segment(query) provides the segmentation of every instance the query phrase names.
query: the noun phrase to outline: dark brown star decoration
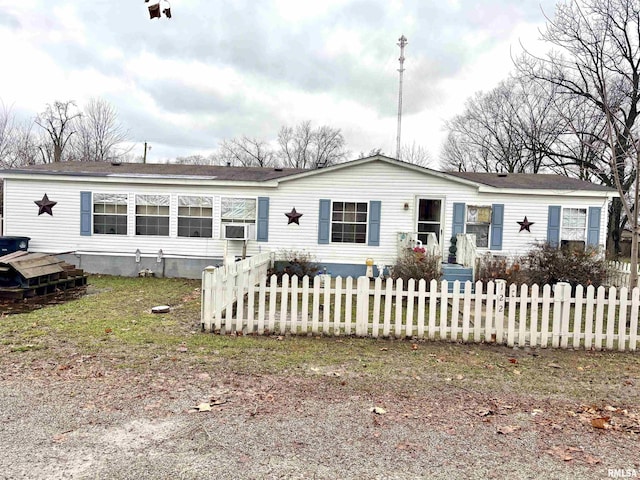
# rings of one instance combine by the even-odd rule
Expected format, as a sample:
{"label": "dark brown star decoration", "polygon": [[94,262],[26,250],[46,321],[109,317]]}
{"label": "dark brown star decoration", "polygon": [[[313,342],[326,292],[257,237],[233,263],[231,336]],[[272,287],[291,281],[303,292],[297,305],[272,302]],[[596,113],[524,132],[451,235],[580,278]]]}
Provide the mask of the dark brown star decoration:
{"label": "dark brown star decoration", "polygon": [[47,194],[45,193],[42,199],[34,202],[39,208],[38,215],[45,213],[49,214],[49,215],[53,216],[52,209],[57,203],[57,202],[49,200]]}
{"label": "dark brown star decoration", "polygon": [[519,221],[517,222],[520,226],[520,232],[524,230],[530,232],[530,227],[536,223],[534,222],[529,222],[526,216],[525,216],[523,221]]}
{"label": "dark brown star decoration", "polygon": [[297,212],[295,208],[295,206],[290,213],[285,213],[285,217],[286,215],[288,219],[288,224],[294,223],[298,225],[299,225],[299,220],[300,218],[303,214]]}

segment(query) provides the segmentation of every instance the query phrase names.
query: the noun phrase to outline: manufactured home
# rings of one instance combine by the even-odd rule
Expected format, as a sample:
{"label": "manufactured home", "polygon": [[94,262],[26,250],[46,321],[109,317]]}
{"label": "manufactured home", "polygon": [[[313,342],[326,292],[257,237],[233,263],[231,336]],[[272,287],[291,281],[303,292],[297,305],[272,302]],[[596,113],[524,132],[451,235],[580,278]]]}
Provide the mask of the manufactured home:
{"label": "manufactured home", "polygon": [[605,247],[608,204],[618,194],[609,188],[557,175],[533,174],[445,173],[378,155],[316,170],[163,164],[95,163],[64,162],[1,171],[4,182],[4,235],[30,237],[29,251],[58,255],[88,272],[134,275],[145,269],[162,276],[199,277],[204,266],[221,264],[225,260],[271,251],[293,250],[310,252],[323,268],[335,275],[363,275],[369,258],[376,265],[393,265],[401,248],[430,240],[445,261],[452,236],[474,233],[477,251],[508,255],[525,253],[535,242]]}

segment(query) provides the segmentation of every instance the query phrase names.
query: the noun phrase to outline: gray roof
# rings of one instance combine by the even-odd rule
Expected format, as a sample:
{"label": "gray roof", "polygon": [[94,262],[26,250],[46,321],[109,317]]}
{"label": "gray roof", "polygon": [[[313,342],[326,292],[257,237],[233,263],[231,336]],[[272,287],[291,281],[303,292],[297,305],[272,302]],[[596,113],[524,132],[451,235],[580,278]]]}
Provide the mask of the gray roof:
{"label": "gray roof", "polygon": [[535,190],[578,190],[596,192],[616,192],[611,188],[585,181],[554,174],[494,173],[459,172],[439,172],[379,155],[351,161],[318,170],[285,168],[241,167],[203,165],[123,163],[115,164],[107,162],[64,162],[36,165],[15,169],[0,171],[0,175],[4,173],[40,173],[48,175],[92,176],[155,177],[172,177],[176,178],[213,179],[221,181],[258,182],[280,179],[302,173],[319,174],[325,170],[331,170],[343,168],[353,164],[378,160],[394,163],[428,172],[455,177],[481,185],[504,189]]}
{"label": "gray roof", "polygon": [[554,174],[500,173],[454,172],[445,172],[449,175],[497,188],[511,189],[538,190],[542,189],[551,190],[585,190],[592,191],[611,192],[616,190],[606,186],[599,185],[586,181]]}
{"label": "gray roof", "polygon": [[303,169],[281,168],[212,166],[206,165],[122,163],[114,164],[107,162],[62,162],[31,166],[18,169],[6,170],[11,173],[40,173],[56,175],[95,176],[120,176],[187,177],[214,178],[218,180],[243,181],[253,181],[257,182],[272,180],[307,171]]}

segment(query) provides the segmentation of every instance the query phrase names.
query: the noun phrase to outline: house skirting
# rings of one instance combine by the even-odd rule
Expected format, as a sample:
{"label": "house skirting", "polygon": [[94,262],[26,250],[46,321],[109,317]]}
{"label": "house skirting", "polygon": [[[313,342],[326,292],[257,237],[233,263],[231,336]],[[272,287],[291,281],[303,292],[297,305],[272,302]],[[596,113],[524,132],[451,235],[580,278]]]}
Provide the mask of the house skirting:
{"label": "house skirting", "polygon": [[162,256],[143,254],[139,256],[132,254],[110,254],[87,252],[76,252],[78,253],[54,254],[58,258],[76,266],[91,274],[103,274],[132,277],[139,276],[142,272],[151,276],[160,277],[186,278],[197,279],[201,278],[203,270],[208,266],[220,266],[223,262],[223,258]]}

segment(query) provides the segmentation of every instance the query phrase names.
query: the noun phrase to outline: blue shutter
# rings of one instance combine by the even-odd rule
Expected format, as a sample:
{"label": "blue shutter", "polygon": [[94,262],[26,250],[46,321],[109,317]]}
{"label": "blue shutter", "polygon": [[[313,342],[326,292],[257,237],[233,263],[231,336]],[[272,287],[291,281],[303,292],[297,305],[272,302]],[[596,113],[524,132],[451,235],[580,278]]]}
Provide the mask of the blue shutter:
{"label": "blue shutter", "polygon": [[504,224],[504,204],[493,204],[492,206],[490,234],[490,250],[501,250],[502,248]]}
{"label": "blue shutter", "polygon": [[548,211],[547,241],[550,245],[555,247],[559,246],[560,241],[561,211],[561,206],[549,206]]}
{"label": "blue shutter", "polygon": [[368,244],[370,246],[380,246],[380,232],[381,210],[381,201],[370,201],[369,205]]}
{"label": "blue shutter", "polygon": [[330,240],[331,200],[325,199],[320,199],[319,206],[319,213],[318,236],[318,244],[328,244]]}
{"label": "blue shutter", "polygon": [[257,227],[257,231],[256,240],[259,242],[268,242],[269,222],[269,197],[258,197]]}
{"label": "blue shutter", "polygon": [[588,212],[587,246],[598,246],[599,244],[600,225],[601,217],[601,207],[589,207]]}
{"label": "blue shutter", "polygon": [[452,233],[452,237],[465,232],[465,203],[453,203],[453,218]]}
{"label": "blue shutter", "polygon": [[92,234],[91,227],[92,199],[92,193],[87,191],[80,191],[80,236],[89,236]]}

